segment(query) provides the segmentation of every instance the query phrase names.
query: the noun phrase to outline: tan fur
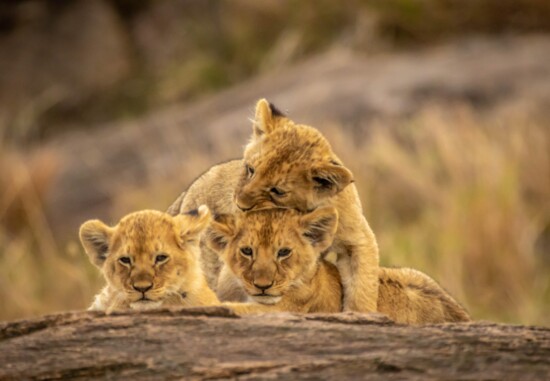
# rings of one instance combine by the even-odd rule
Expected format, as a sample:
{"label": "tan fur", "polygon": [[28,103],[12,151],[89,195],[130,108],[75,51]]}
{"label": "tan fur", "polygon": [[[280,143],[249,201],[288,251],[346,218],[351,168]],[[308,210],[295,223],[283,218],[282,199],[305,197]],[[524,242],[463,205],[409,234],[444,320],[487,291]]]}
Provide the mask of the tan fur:
{"label": "tan fur", "polygon": [[[339,158],[335,155],[326,139],[314,128],[296,123],[284,116],[264,99],[257,103],[252,137],[244,152],[243,159],[214,166],[191,185],[188,190],[177,199],[169,209],[172,214],[205,204],[216,214],[236,215],[241,210],[247,211],[278,207],[291,208],[304,212],[327,206],[335,207],[339,216],[339,222],[332,250],[337,254],[337,266],[343,280],[344,290],[344,309],[365,312],[375,311],[377,307],[378,287],[378,249],[375,237],[362,213],[362,207],[350,171],[344,167]],[[214,253],[202,245],[204,268],[210,285],[223,297],[218,288],[218,277],[222,264]],[[233,291],[230,297],[239,299],[237,292]],[[285,193],[278,196],[277,191]]]}
{"label": "tan fur", "polygon": [[379,268],[379,285],[378,311],[387,315],[396,322],[406,324],[419,324],[453,322],[465,322],[470,321],[469,315],[465,309],[449,295],[446,291],[427,275],[419,271],[408,268]]}
{"label": "tan fur", "polygon": [[200,267],[199,235],[210,221],[210,214],[207,207],[203,206],[192,213],[179,215],[175,217],[156,211],[149,210],[132,213],[123,218],[115,227],[109,227],[98,220],[87,221],[80,227],[80,239],[91,261],[101,269],[107,284],[97,296],[89,309],[109,312],[115,310],[133,309],[141,310],[170,305],[191,306],[215,305],[219,303],[215,294],[208,286]]}
{"label": "tan fur", "polygon": [[[240,214],[236,220],[232,215],[219,216],[217,221],[212,223],[206,235],[209,246],[218,251],[230,271],[222,272],[218,293],[233,292],[237,287],[245,292],[249,300],[266,306],[265,311],[279,310],[297,312],[337,312],[341,310],[342,288],[337,269],[333,265],[319,261],[320,255],[329,247],[337,227],[338,216],[335,207],[325,207],[305,215],[290,209],[270,209]],[[250,250],[251,255],[245,255],[241,250]],[[280,256],[287,251],[288,255]],[[236,276],[237,284],[233,283]],[[226,285],[228,278],[231,283]]]}
{"label": "tan fur", "polygon": [[[338,214],[334,207],[325,207],[304,215],[293,210],[274,209],[245,213],[236,216],[219,216],[206,233],[208,245],[219,252],[233,276],[222,271],[219,293],[232,292],[238,287],[246,293],[250,299],[264,306],[234,304],[238,313],[249,313],[275,311],[308,312],[340,312],[342,308],[342,283],[336,267],[322,258],[325,251],[330,245],[335,234]],[[416,270],[380,268],[378,272],[379,291],[377,310],[388,315],[395,322],[407,324],[435,323],[469,321],[469,316],[465,310],[428,276]],[[289,257],[277,258],[281,249],[291,249]],[[251,249],[252,256],[242,254],[242,248]],[[273,284],[263,291],[258,286]],[[232,281],[224,290],[226,278]],[[238,284],[233,284],[234,276],[239,280]],[[263,292],[265,296],[257,295]]]}

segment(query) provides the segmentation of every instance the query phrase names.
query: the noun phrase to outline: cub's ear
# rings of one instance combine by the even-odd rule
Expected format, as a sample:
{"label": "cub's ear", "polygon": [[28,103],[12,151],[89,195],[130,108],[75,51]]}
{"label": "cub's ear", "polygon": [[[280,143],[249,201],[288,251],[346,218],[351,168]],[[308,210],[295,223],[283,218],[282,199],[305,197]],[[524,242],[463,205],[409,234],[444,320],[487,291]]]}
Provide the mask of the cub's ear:
{"label": "cub's ear", "polygon": [[276,119],[282,117],[286,116],[272,104],[265,99],[261,99],[256,103],[255,116],[253,123],[253,138],[257,139],[263,135],[271,133],[277,126]]}
{"label": "cub's ear", "polygon": [[353,182],[353,175],[348,169],[340,165],[334,164],[329,164],[314,168],[311,171],[311,177],[314,188],[318,193],[320,195],[325,195],[329,197],[333,196],[340,192],[348,185]]}
{"label": "cub's ear", "polygon": [[207,205],[200,205],[198,209],[185,212],[174,217],[177,228],[177,234],[181,240],[181,242],[188,242],[197,240],[199,236],[211,221],[211,215]]}
{"label": "cub's ear", "polygon": [[206,242],[208,247],[217,252],[221,252],[224,251],[231,238],[235,235],[236,231],[236,226],[235,217],[228,214],[224,214],[215,217],[210,226],[206,234]]}
{"label": "cub's ear", "polygon": [[102,222],[98,220],[90,220],[81,225],[79,232],[79,238],[91,262],[98,267],[101,268],[109,254],[110,246],[110,240],[116,228],[112,228],[106,225]]}
{"label": "cub's ear", "polygon": [[303,236],[307,238],[315,248],[322,252],[329,248],[332,244],[334,236],[336,232],[338,223],[338,213],[335,207],[323,207],[300,217],[300,225],[303,230]]}

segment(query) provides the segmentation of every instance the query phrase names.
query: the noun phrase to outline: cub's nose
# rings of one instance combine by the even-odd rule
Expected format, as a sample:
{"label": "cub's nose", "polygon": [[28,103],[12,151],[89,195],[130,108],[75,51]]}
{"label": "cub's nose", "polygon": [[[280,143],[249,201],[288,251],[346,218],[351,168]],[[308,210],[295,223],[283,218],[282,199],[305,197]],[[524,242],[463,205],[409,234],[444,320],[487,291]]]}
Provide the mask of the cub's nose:
{"label": "cub's nose", "polygon": [[254,204],[251,205],[248,195],[247,197],[243,192],[240,192],[234,196],[234,202],[239,209],[244,212],[250,211],[254,206]]}
{"label": "cub's nose", "polygon": [[152,283],[150,282],[136,282],[132,285],[135,290],[139,292],[144,293],[151,289],[152,287]]}
{"label": "cub's nose", "polygon": [[238,203],[236,204],[239,209],[244,212],[250,211],[253,207],[248,207],[248,208],[240,206]]}
{"label": "cub's nose", "polygon": [[272,282],[269,284],[259,284],[255,282],[254,281],[254,286],[262,291],[262,292],[268,289],[273,286],[273,282]]}

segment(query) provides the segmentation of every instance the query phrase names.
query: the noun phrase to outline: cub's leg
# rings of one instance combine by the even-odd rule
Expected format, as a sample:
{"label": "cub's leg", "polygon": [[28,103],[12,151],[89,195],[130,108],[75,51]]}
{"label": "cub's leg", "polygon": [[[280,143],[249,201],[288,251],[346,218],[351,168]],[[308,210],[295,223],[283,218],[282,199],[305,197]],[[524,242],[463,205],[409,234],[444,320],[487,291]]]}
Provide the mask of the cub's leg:
{"label": "cub's leg", "polygon": [[337,255],[336,265],[340,273],[342,281],[344,293],[343,303],[345,311],[372,312],[377,311],[377,305],[379,281],[378,277],[379,261],[378,247],[375,236],[362,213],[361,204],[353,184],[342,192],[342,197],[338,197],[339,224],[333,248]]}
{"label": "cub's leg", "polygon": [[220,305],[231,308],[233,311],[239,315],[243,315],[274,312],[288,311],[287,309],[281,308],[276,305],[265,305],[254,303],[241,303],[227,302]]}
{"label": "cub's leg", "polygon": [[[257,303],[224,302],[220,305],[231,308],[238,314],[246,315],[247,314],[267,313],[278,312],[305,313],[309,311],[311,306],[307,303],[304,304],[289,300],[283,297],[283,300],[275,304],[269,305]],[[334,310],[320,310],[316,312],[338,312]]]}
{"label": "cub's leg", "polygon": [[248,296],[237,277],[233,274],[227,265],[223,264],[221,269],[217,283],[216,294],[221,302],[227,302],[244,302],[248,300]]}
{"label": "cub's leg", "polygon": [[201,268],[204,274],[207,281],[209,287],[217,293],[219,286],[219,279],[220,273],[224,266],[223,262],[222,262],[217,253],[208,247],[203,237],[201,237],[200,245],[201,253]]}

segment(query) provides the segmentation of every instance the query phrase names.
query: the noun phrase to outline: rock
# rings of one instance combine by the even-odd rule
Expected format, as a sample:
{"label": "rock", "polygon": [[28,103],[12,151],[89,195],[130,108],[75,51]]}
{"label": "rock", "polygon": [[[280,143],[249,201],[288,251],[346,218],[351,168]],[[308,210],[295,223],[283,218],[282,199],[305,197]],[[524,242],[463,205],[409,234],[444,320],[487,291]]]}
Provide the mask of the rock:
{"label": "rock", "polygon": [[72,312],[19,321],[0,323],[0,380],[81,378],[86,379],[206,379],[321,379],[332,380],[363,379],[386,380],[446,379],[502,379],[545,380],[550,372],[550,328],[505,325],[483,322],[418,326],[395,325],[380,315],[364,315],[352,313],[314,315],[268,314],[240,318],[224,307],[160,310],[138,313],[132,312],[107,315],[95,312]]}

